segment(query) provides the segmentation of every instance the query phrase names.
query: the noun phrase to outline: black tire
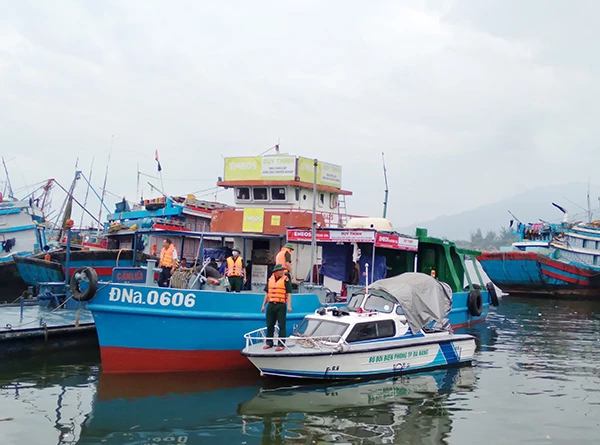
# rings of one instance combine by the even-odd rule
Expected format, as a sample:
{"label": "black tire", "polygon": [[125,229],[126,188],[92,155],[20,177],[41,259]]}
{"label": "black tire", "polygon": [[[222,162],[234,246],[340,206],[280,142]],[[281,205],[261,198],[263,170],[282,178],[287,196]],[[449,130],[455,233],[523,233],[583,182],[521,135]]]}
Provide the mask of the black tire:
{"label": "black tire", "polygon": [[474,289],[469,292],[468,298],[468,303],[467,301],[468,310],[471,316],[481,316],[483,304],[481,292],[479,289]]}
{"label": "black tire", "polygon": [[496,289],[493,283],[489,281],[486,285],[486,287],[488,291],[490,296],[491,304],[496,307],[499,306],[499,300],[497,294]]}
{"label": "black tire", "polygon": [[[77,301],[84,302],[91,300],[96,294],[98,286],[98,277],[95,269],[88,267],[83,267],[76,270],[71,277],[69,287],[72,298]],[[86,290],[82,292],[80,288],[81,274],[85,275],[89,284]]]}

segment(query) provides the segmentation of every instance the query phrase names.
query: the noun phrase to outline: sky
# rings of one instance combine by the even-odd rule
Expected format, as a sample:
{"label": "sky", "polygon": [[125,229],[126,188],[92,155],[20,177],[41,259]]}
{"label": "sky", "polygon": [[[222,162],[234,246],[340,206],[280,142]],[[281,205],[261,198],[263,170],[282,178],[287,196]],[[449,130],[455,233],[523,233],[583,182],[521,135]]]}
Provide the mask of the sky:
{"label": "sky", "polygon": [[[388,216],[397,227],[472,209],[541,185],[595,180],[600,162],[600,111],[598,78],[600,63],[596,49],[600,29],[596,24],[600,3],[592,1],[513,0],[361,1],[353,0],[285,2],[267,1],[61,1],[49,2],[0,0],[0,154],[5,158],[15,194],[22,197],[37,184],[51,176],[68,188],[77,166],[88,176],[93,161],[92,185],[100,191],[109,157],[106,198],[111,210],[117,196],[136,201],[137,164],[143,173],[156,177],[155,150],[159,152],[165,193],[172,195],[196,192],[199,197],[215,199],[197,192],[212,188],[223,173],[223,156],[256,156],[279,142],[282,152],[319,159],[343,166],[343,187],[355,193],[346,201],[349,213],[381,216],[384,190],[381,152],[385,152],[390,192]],[[232,191],[221,191],[216,198],[231,203]],[[160,187],[160,180],[144,177],[145,195],[150,193],[146,180]],[[90,212],[97,214],[98,204],[90,199]],[[86,185],[77,184],[80,200]]]}

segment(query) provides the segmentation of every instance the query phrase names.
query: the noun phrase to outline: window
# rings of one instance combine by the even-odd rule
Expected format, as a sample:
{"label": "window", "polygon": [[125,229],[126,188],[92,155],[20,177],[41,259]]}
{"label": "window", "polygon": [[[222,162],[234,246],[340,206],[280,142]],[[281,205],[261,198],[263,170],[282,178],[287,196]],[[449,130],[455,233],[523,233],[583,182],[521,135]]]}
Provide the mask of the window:
{"label": "window", "polygon": [[348,300],[347,305],[349,309],[353,309],[356,310],[360,307],[362,303],[364,298],[364,294],[363,293],[359,293],[359,294],[352,295]]}
{"label": "window", "polygon": [[302,323],[298,327],[295,332],[295,335],[309,337],[307,336],[318,337],[341,336],[348,329],[348,324],[328,321],[323,321],[316,319],[304,319]]}
{"label": "window", "polygon": [[367,301],[364,307],[365,310],[377,310],[378,312],[391,313],[393,309],[394,304],[388,300],[382,297],[371,295]]}
{"label": "window", "polygon": [[250,200],[250,191],[249,187],[237,187],[236,190],[236,199],[241,201]]}
{"label": "window", "polygon": [[335,194],[330,194],[330,208],[333,209],[333,210],[338,208],[338,196]]}
{"label": "window", "polygon": [[271,188],[271,199],[274,201],[286,201],[286,188],[282,188],[276,187],[275,188]]}
{"label": "window", "polygon": [[256,201],[267,201],[268,199],[267,187],[256,187],[254,188],[253,189],[253,199]]}
{"label": "window", "polygon": [[393,337],[395,334],[395,324],[393,320],[384,320],[382,321],[361,323],[354,326],[354,327],[348,336],[346,340],[348,343],[365,341],[376,339]]}
{"label": "window", "polygon": [[325,193],[320,193],[319,196],[319,206],[322,207],[323,207],[325,199],[324,194]]}
{"label": "window", "polygon": [[300,191],[299,189],[295,189],[295,199],[296,201],[300,201]]}

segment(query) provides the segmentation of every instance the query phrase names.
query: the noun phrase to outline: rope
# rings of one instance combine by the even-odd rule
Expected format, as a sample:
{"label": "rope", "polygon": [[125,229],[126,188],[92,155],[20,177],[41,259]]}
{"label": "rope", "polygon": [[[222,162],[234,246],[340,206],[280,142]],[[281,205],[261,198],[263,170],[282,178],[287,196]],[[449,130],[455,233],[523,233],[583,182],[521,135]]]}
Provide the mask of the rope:
{"label": "rope", "polygon": [[[120,249],[118,253],[116,258],[116,262],[115,267],[118,267],[120,257],[121,253],[126,249]],[[135,261],[135,257],[134,256],[134,262]],[[136,254],[134,251],[134,255],[135,256],[135,253]]]}

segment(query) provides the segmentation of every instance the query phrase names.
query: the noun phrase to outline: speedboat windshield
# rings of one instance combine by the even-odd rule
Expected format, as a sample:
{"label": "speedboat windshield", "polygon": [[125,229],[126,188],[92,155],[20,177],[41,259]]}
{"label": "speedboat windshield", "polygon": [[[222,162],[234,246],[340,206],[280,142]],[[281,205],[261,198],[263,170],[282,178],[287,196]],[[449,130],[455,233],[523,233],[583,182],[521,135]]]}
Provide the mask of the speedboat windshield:
{"label": "speedboat windshield", "polygon": [[347,305],[348,309],[353,310],[357,310],[361,305],[364,299],[365,295],[366,294],[360,293],[359,293],[352,295],[348,300]]}
{"label": "speedboat windshield", "polygon": [[317,337],[340,336],[347,330],[349,324],[345,323],[335,322],[327,320],[322,320],[309,318],[305,318],[297,328],[294,333],[295,336],[310,337]]}
{"label": "speedboat windshield", "polygon": [[365,310],[375,310],[379,312],[387,313],[391,313],[395,305],[387,299],[379,296],[374,295],[370,295],[365,304],[364,307]]}

